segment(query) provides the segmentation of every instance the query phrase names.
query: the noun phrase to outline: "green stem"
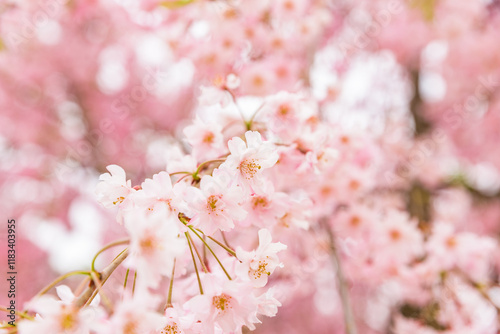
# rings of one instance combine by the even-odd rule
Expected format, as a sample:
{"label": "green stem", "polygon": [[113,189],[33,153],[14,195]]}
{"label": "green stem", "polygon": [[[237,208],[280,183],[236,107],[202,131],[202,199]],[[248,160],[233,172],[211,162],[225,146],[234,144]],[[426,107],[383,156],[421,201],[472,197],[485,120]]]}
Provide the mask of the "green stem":
{"label": "green stem", "polygon": [[196,261],[194,255],[191,244],[188,232],[186,230],[185,234],[188,242],[188,244],[192,258],[193,263],[195,270],[198,282],[200,293],[201,294],[203,295],[203,290],[197,267]]}
{"label": "green stem", "polygon": [[76,275],[90,275],[90,272],[86,271],[74,271],[70,272],[60,276],[40,291],[36,296],[40,296],[46,293],[60,282],[64,280],[69,277]]}
{"label": "green stem", "polygon": [[171,277],[169,287],[167,302],[165,309],[166,309],[173,306],[172,303],[172,296],[174,279],[175,270],[176,260],[174,257],[174,262]]}
{"label": "green stem", "polygon": [[[21,318],[27,319],[32,321],[36,319],[35,318],[28,315],[24,313],[22,313],[16,310],[15,313],[17,315]],[[5,313],[10,313],[11,310],[10,310],[3,306],[0,306],[0,311],[7,312]]]}
{"label": "green stem", "polygon": [[198,180],[200,179],[198,175],[202,168],[203,167],[208,164],[216,162],[223,162],[227,159],[216,159],[214,160],[209,160],[204,162],[199,165],[196,171],[192,174],[193,178],[193,179]]}
{"label": "green stem", "polygon": [[137,276],[137,271],[135,271],[134,274],[134,279],[132,289],[132,295],[134,295],[135,291],[136,282]]}
{"label": "green stem", "polygon": [[186,232],[190,242],[195,251],[196,254],[202,266],[203,271],[206,273],[208,273],[209,272],[204,262],[204,260],[200,254],[197,247],[192,238],[188,232]]}
{"label": "green stem", "polygon": [[[210,236],[206,235],[209,239],[213,241],[218,245],[223,248],[231,255],[235,257],[236,257],[236,255],[235,251],[223,244],[217,240]],[[205,235],[201,230],[197,229],[200,232],[204,235]]]}
{"label": "green stem", "polygon": [[175,1],[163,1],[158,4],[169,9],[177,9],[185,6],[190,4],[194,2],[196,0],[179,0]]}
{"label": "green stem", "polygon": [[127,269],[124,282],[124,290],[126,289],[128,278],[130,269],[128,267]]}
{"label": "green stem", "polygon": [[181,174],[187,174],[189,175],[193,173],[185,171],[184,171],[180,171],[178,172],[170,173],[169,175],[171,176]]}
{"label": "green stem", "polygon": [[231,276],[229,275],[227,271],[218,258],[214,252],[211,248],[206,242],[195,230],[191,225],[186,225],[205,245],[209,250],[217,261],[228,278],[230,280],[232,280]]}
{"label": "green stem", "polygon": [[94,257],[92,261],[91,267],[91,271],[94,272],[95,272],[95,262],[98,256],[103,252],[108,249],[119,245],[127,244],[131,241],[128,239],[123,239],[125,240],[121,240],[113,242],[105,246],[100,250],[98,252]]}
{"label": "green stem", "polygon": [[250,130],[251,123],[245,119],[244,115],[241,109],[236,100],[236,97],[232,91],[228,89],[225,90],[228,92],[232,98],[233,102],[239,113],[248,131],[249,130]]}
{"label": "green stem", "polygon": [[251,128],[253,124],[253,122],[256,116],[262,108],[264,105],[264,103],[260,105],[258,109],[254,112],[249,121],[245,122],[245,124],[247,128],[247,130],[251,130]]}

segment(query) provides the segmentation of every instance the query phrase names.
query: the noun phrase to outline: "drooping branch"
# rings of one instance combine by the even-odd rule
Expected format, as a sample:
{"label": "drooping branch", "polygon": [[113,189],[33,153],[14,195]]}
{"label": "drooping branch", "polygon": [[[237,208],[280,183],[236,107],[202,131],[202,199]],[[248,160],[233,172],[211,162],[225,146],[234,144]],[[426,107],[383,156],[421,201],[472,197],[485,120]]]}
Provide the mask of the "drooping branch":
{"label": "drooping branch", "polygon": [[[126,249],[116,257],[100,274],[101,285],[103,285],[120,264],[126,259],[129,254],[129,250]],[[80,296],[75,299],[74,304],[76,307],[80,307],[84,306],[89,298],[93,295],[95,291],[98,288],[93,281],[89,286]]]}

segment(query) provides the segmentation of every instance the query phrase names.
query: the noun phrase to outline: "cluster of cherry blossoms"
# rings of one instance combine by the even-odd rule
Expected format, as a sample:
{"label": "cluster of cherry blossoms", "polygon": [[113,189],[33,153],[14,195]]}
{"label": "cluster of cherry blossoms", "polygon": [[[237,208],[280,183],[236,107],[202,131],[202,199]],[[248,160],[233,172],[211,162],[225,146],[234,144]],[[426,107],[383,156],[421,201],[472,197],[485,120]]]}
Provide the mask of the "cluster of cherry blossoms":
{"label": "cluster of cherry blossoms", "polygon": [[[500,23],[499,1],[297,0],[163,0],[125,1],[49,0],[39,2],[6,1],[0,8],[0,149],[1,209],[20,222],[19,245],[24,247],[19,260],[19,295],[15,321],[1,323],[0,333],[150,334],[245,333],[448,334],[497,334],[500,329],[500,176],[498,144],[500,68],[500,49],[496,45]],[[4,296],[0,294],[0,305],[9,305]]]}
{"label": "cluster of cherry blossoms", "polygon": [[[276,219],[283,218],[287,206],[288,195],[282,193],[282,210],[272,209],[269,215],[273,185],[266,171],[275,165],[279,156],[272,142],[263,141],[259,132],[247,131],[243,139],[236,137],[228,141],[225,154],[221,133],[214,133],[204,124],[194,139],[220,150],[223,159],[215,152],[213,158],[197,165],[194,157],[187,155],[172,160],[167,169],[144,181],[141,185],[132,187],[122,168],[116,165],[107,166],[110,173],[103,174],[96,190],[100,201],[105,208],[118,207],[118,219],[129,234],[127,250],[121,253],[124,266],[136,272],[133,294],[125,294],[110,316],[90,298],[82,309],[67,286],[58,286],[59,302],[44,296],[30,303],[29,308],[38,314],[34,320],[22,320],[18,326],[20,333],[38,333],[46,331],[80,333],[208,333],[241,333],[243,325],[252,330],[260,321],[257,315],[275,316],[280,303],[274,296],[274,289],[267,287],[268,279],[275,269],[283,266],[276,254],[287,248],[284,244],[272,241],[273,219],[258,216],[261,212]],[[250,252],[239,246],[234,250],[228,245],[223,233],[230,233],[236,229],[245,229],[244,235],[249,239],[246,245]],[[162,277],[171,280],[168,294],[149,291],[159,287]],[[96,287],[104,283],[96,278]],[[213,139],[220,136],[220,143]]]}

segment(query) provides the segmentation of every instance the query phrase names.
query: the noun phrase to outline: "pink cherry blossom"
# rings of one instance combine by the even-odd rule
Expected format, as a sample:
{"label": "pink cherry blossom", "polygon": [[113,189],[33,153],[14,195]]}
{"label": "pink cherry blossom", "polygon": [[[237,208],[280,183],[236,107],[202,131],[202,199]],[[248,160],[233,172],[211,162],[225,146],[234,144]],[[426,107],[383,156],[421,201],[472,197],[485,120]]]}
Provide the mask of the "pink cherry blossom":
{"label": "pink cherry blossom", "polygon": [[126,262],[127,266],[141,272],[139,279],[140,283],[148,286],[157,287],[161,276],[171,276],[173,266],[176,257],[184,254],[186,247],[185,239],[179,238],[180,231],[179,228],[180,223],[175,216],[170,215],[166,208],[147,212],[134,210],[126,214],[124,223],[130,236],[130,255]]}
{"label": "pink cherry blossom", "polygon": [[20,321],[19,328],[20,333],[40,333],[59,332],[81,334],[90,333],[95,328],[95,324],[99,319],[103,317],[103,311],[98,305],[98,299],[94,300],[90,306],[80,310],[72,304],[74,297],[68,286],[57,286],[57,292],[61,300],[57,300],[51,296],[41,296],[32,300],[28,303],[27,308],[36,312],[37,314],[34,321]]}
{"label": "pink cherry blossom", "polygon": [[224,154],[224,150],[225,148],[223,143],[222,128],[220,125],[212,123],[203,123],[200,119],[196,119],[195,123],[185,128],[183,133],[186,135],[188,143],[193,147],[193,154],[198,161],[208,160],[212,157],[216,157]]}
{"label": "pink cherry blossom", "polygon": [[[146,208],[150,211],[154,211],[159,209],[166,208],[168,212],[175,216],[184,208],[183,200],[178,196],[174,190],[176,187],[172,185],[171,177],[168,173],[163,171],[157,174],[153,175],[152,179],[146,179],[141,185],[141,190],[134,192],[132,199],[136,206]],[[181,189],[179,185],[178,189]]]}
{"label": "pink cherry blossom", "polygon": [[237,271],[244,280],[250,280],[254,287],[262,287],[266,285],[268,281],[268,277],[272,274],[277,267],[281,267],[283,266],[279,261],[277,253],[287,248],[287,246],[280,243],[272,243],[272,236],[268,229],[261,229],[259,232],[259,245],[257,249],[248,253],[240,248],[237,249],[237,257],[241,262],[237,264]]}
{"label": "pink cherry blossom", "polygon": [[231,154],[227,158],[225,162],[219,168],[227,171],[235,176],[238,184],[252,192],[262,189],[264,181],[262,175],[265,169],[272,167],[277,161],[279,157],[271,143],[267,142],[263,142],[260,133],[255,131],[249,131],[245,133],[246,144],[241,138],[235,137],[228,142],[228,146]]}
{"label": "pink cherry blossom", "polygon": [[131,186],[131,181],[126,179],[125,171],[120,167],[116,165],[109,165],[107,168],[110,173],[105,173],[100,176],[101,181],[96,187],[96,192],[99,201],[104,207],[109,208],[124,202],[125,200],[134,190]]}
{"label": "pink cherry blossom", "polygon": [[103,333],[118,333],[122,334],[135,333],[153,333],[161,328],[163,324],[163,319],[162,315],[154,311],[154,299],[150,299],[147,292],[142,292],[139,296],[139,293],[132,297],[130,296],[126,296],[123,302],[118,307],[105,325],[104,329],[100,331]]}
{"label": "pink cherry blossom", "polygon": [[214,176],[205,175],[201,180],[199,189],[193,187],[186,190],[187,200],[189,207],[188,214],[192,215],[190,223],[202,229],[205,234],[212,235],[216,230],[228,231],[234,228],[234,221],[241,221],[246,217],[247,213],[242,206],[244,195],[242,188],[231,182],[231,178],[223,171],[214,171]]}
{"label": "pink cherry blossom", "polygon": [[217,284],[217,279],[213,276],[204,276],[203,284],[205,293],[194,297],[185,304],[187,309],[196,314],[196,316],[203,324],[205,333],[214,333],[216,328],[220,328],[224,334],[231,332],[242,334],[242,326],[247,326],[250,330],[255,329],[255,323],[260,323],[257,317],[258,303],[257,298],[250,293],[248,287],[244,284],[233,281],[225,281],[221,284]]}

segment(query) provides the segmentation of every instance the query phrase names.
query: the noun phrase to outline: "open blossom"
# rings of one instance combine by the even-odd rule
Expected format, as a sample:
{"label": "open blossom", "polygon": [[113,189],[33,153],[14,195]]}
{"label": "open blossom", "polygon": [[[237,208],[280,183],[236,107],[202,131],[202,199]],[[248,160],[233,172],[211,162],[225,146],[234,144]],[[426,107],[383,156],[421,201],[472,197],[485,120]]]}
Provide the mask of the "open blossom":
{"label": "open blossom", "polygon": [[236,136],[227,143],[231,154],[227,158],[227,160],[218,168],[223,169],[236,176],[237,183],[246,189],[249,189],[252,193],[257,191],[263,187],[264,181],[262,173],[266,169],[275,165],[278,160],[279,156],[276,150],[270,142],[263,142],[260,133],[256,131],[246,131],[245,136],[246,142]]}
{"label": "open blossom", "polygon": [[[157,174],[153,175],[152,179],[146,179],[141,186],[141,190],[134,192],[132,197],[137,207],[147,208],[147,210],[152,211],[157,210],[162,207],[168,209],[166,210],[176,216],[184,207],[184,201],[177,195],[175,191],[169,174],[163,171]],[[178,184],[176,188],[181,188],[183,184]]]}
{"label": "open blossom", "polygon": [[202,229],[205,234],[212,235],[216,230],[227,231],[235,227],[234,221],[239,221],[245,218],[247,212],[242,208],[241,204],[245,198],[242,189],[231,181],[231,178],[227,176],[225,172],[216,170],[212,176],[206,174],[201,180],[199,189],[192,187],[186,190],[187,200],[189,207],[188,212],[191,217],[190,223]]}
{"label": "open blossom", "polygon": [[18,332],[22,334],[57,333],[80,334],[89,334],[95,327],[96,321],[103,316],[104,312],[98,305],[99,301],[98,295],[89,306],[80,310],[72,304],[74,296],[68,286],[61,285],[56,288],[57,293],[61,300],[57,300],[51,296],[45,295],[36,298],[29,302],[27,308],[36,312],[37,314],[34,321],[25,320],[18,323]]}
{"label": "open blossom", "polygon": [[173,268],[175,258],[184,254],[186,249],[185,239],[179,238],[180,232],[178,219],[167,212],[167,208],[148,213],[141,210],[135,210],[128,212],[125,218],[125,225],[130,236],[130,254],[126,261],[127,266],[136,270],[141,273],[138,282],[151,287],[156,287],[162,275],[165,276],[170,276]]}
{"label": "open blossom", "polygon": [[156,301],[147,291],[140,291],[140,293],[135,293],[134,296],[130,296],[126,295],[123,301],[118,306],[116,310],[103,327],[104,327],[99,333],[106,334],[121,334],[144,333],[153,333],[161,328],[163,324],[163,316],[155,311]]}
{"label": "open blossom", "polygon": [[194,123],[183,130],[188,142],[193,148],[193,155],[200,161],[207,160],[211,157],[217,157],[223,154],[225,149],[223,141],[222,128],[219,124],[213,123],[206,123],[197,118]]}
{"label": "open blossom", "polygon": [[259,245],[257,249],[251,252],[247,252],[238,247],[236,253],[238,258],[241,262],[236,264],[236,268],[237,272],[242,279],[251,281],[254,287],[262,287],[266,285],[268,280],[268,276],[272,274],[277,267],[281,267],[283,266],[280,262],[277,253],[287,248],[287,246],[280,243],[272,243],[272,237],[268,229],[261,229],[259,232]]}
{"label": "open blossom", "polygon": [[269,317],[275,317],[278,311],[278,307],[280,307],[283,305],[275,298],[274,297],[274,288],[270,288],[270,289],[265,292],[265,293],[258,297],[258,314],[260,314]]}
{"label": "open blossom", "polygon": [[202,334],[202,327],[200,323],[196,321],[193,313],[186,312],[176,305],[173,305],[165,310],[164,324],[162,328],[156,331],[156,334]]}
{"label": "open blossom", "polygon": [[306,126],[306,121],[317,113],[314,106],[309,103],[301,96],[282,91],[267,98],[261,110],[258,115],[257,119],[263,121],[268,125],[268,129],[270,133],[281,141],[289,144],[293,142],[297,139],[303,137],[302,128]]}
{"label": "open blossom", "polygon": [[125,171],[120,166],[114,165],[108,165],[107,170],[111,173],[105,173],[100,176],[101,181],[96,187],[95,191],[98,197],[98,200],[104,207],[109,208],[122,203],[129,195],[131,193],[135,191],[131,186],[131,181],[126,179]]}
{"label": "open blossom", "polygon": [[384,215],[383,222],[375,226],[374,236],[376,245],[378,245],[380,254],[385,254],[384,261],[390,262],[395,259],[402,262],[407,262],[419,256],[423,255],[423,237],[421,232],[417,226],[417,222],[409,217],[407,213],[395,210],[391,210]]}
{"label": "open blossom", "polygon": [[257,298],[253,295],[249,286],[240,282],[234,281],[230,281],[224,278],[219,279],[213,275],[204,275],[202,281],[204,290],[204,294],[195,296],[185,303],[186,309],[194,313],[197,319],[202,322],[204,329],[203,333],[212,334],[217,329],[221,329],[223,333],[242,333],[242,327],[246,326],[251,330],[255,329],[255,323],[261,323],[257,317],[258,303]]}
{"label": "open blossom", "polygon": [[245,206],[245,208],[249,213],[247,218],[242,222],[241,226],[247,226],[254,225],[260,227],[272,226],[278,219],[284,216],[287,208],[286,204],[287,196],[285,193],[277,192],[270,192],[270,191],[261,195],[259,194],[253,194],[249,199]]}

